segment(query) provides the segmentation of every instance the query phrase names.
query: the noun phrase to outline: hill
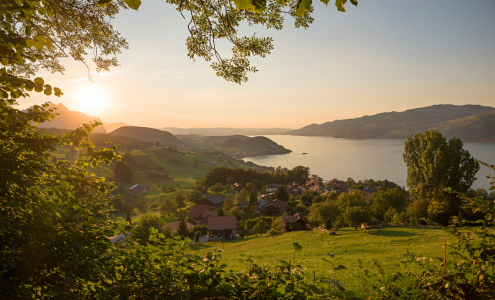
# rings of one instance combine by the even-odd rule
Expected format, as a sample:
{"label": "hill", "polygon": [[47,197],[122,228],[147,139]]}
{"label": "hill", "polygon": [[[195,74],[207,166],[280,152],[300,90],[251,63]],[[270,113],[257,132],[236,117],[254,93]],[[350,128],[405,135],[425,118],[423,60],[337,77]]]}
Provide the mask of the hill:
{"label": "hill", "polygon": [[103,122],[100,118],[88,115],[78,111],[71,111],[61,103],[59,104],[51,104],[47,109],[55,109],[54,113],[56,113],[55,119],[39,124],[38,127],[45,128],[51,128],[68,129],[73,130],[85,123],[92,121],[98,121],[104,124],[95,128],[95,132],[106,133],[114,130],[122,126],[129,125],[121,122],[115,123]]}
{"label": "hill", "polygon": [[229,138],[223,141],[222,143],[222,147],[224,148],[228,148],[251,147],[274,147],[279,146],[279,145],[270,139],[265,137],[259,136],[251,138],[250,137],[246,137],[243,139],[236,137]]}
{"label": "hill", "polygon": [[120,136],[124,136],[134,138],[141,139],[153,142],[159,142],[164,145],[176,145],[180,143],[180,140],[173,135],[169,132],[157,129],[145,127],[129,126],[123,126],[111,132],[110,134]]}
{"label": "hill", "polygon": [[170,132],[175,135],[191,135],[214,136],[218,136],[241,135],[274,135],[283,134],[293,129],[288,128],[226,128],[222,127],[216,128],[185,128],[168,127],[160,129]]}
{"label": "hill", "polygon": [[494,108],[480,105],[464,105],[460,106],[452,105],[434,105],[432,106],[408,110],[401,112],[390,112],[350,119],[338,120],[321,124],[312,124],[297,130],[287,132],[288,135],[315,136],[329,136],[337,138],[366,139],[404,139],[415,133],[430,129],[435,129],[444,132],[448,138],[455,136],[459,137],[463,136],[465,141],[494,141],[494,134],[487,128],[492,128]]}

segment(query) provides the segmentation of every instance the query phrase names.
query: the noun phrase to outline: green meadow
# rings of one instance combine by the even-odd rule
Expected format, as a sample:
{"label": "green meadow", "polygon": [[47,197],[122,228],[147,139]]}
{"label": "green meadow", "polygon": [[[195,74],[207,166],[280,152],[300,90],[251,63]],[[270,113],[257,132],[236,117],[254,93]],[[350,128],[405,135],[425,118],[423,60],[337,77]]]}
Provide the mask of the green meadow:
{"label": "green meadow", "polygon": [[[207,172],[212,168],[218,166],[222,166],[240,168],[250,168],[247,166],[235,161],[230,164],[224,161],[220,160],[218,165],[207,164],[202,162],[217,161],[218,156],[198,153],[182,152],[178,152],[165,149],[153,149],[149,150],[136,150],[130,151],[136,159],[138,166],[133,166],[134,175],[132,185],[117,178],[112,171],[113,165],[100,164],[89,171],[103,177],[121,187],[124,191],[128,188],[135,184],[140,184],[145,186],[149,186],[148,193],[138,198],[137,201],[145,201],[146,206],[145,210],[139,210],[135,207],[131,214],[132,219],[135,220],[145,215],[151,215],[159,213],[158,209],[150,209],[151,205],[156,204],[159,206],[167,199],[175,200],[178,194],[186,194],[191,192],[196,179],[203,180]],[[169,176],[172,178],[166,179],[153,179],[148,177],[147,173],[152,170],[156,169],[157,166],[170,169]],[[52,154],[55,158],[64,159],[69,152],[68,146],[63,148],[57,148],[57,152]],[[172,185],[178,190],[170,193],[162,193],[162,187]],[[173,215],[166,218],[166,222],[177,220],[177,216]],[[121,217],[126,215],[118,215]]]}
{"label": "green meadow", "polygon": [[[286,233],[272,237],[256,235],[243,239],[228,241],[212,241],[205,244],[191,246],[193,251],[201,250],[204,255],[219,249],[222,257],[221,262],[227,264],[227,270],[238,271],[246,269],[247,265],[240,260],[242,254],[251,257],[255,263],[259,265],[276,266],[278,260],[288,261],[293,259],[294,253],[291,240],[297,241],[303,248],[302,253],[296,253],[296,260],[311,273],[314,268],[317,275],[332,278],[333,274],[332,265],[322,259],[332,259],[325,253],[333,253],[337,259],[336,265],[344,265],[347,269],[336,271],[336,279],[348,288],[354,289],[358,287],[358,280],[355,276],[357,272],[357,263],[359,259],[367,269],[376,270],[372,265],[373,260],[381,262],[387,275],[404,270],[401,263],[407,250],[422,256],[444,258],[444,237],[447,244],[454,242],[454,238],[441,229],[399,227],[395,228],[366,230],[355,231],[354,228],[345,228],[338,230],[337,235],[322,234],[315,231],[303,231]],[[409,265],[407,270],[413,270],[419,268],[414,265]],[[449,251],[447,245],[447,260],[449,261]]]}

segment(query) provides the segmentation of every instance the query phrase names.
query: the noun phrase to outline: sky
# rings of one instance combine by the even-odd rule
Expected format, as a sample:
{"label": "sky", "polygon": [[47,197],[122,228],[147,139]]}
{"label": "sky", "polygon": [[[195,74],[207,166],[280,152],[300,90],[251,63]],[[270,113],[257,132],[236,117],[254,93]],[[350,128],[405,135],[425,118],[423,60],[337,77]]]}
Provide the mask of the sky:
{"label": "sky", "polygon": [[[437,104],[475,104],[495,106],[495,0],[464,1],[458,0],[413,1],[409,0],[360,0],[358,7],[346,3],[346,13],[338,12],[332,2],[326,7],[323,3],[314,1],[314,22],[309,29],[295,29],[291,19],[286,19],[283,31],[244,26],[241,32],[247,35],[273,36],[274,50],[265,58],[251,59],[260,72],[249,74],[249,81],[241,85],[227,82],[216,75],[207,62],[200,59],[194,62],[188,58],[185,40],[188,35],[187,23],[173,7],[162,0],[143,0],[139,11],[123,10],[112,23],[129,43],[130,48],[118,56],[120,66],[102,74],[93,74],[93,84],[88,79],[88,70],[82,63],[67,59],[62,61],[66,69],[65,75],[39,72],[46,82],[63,90],[64,96],[57,98],[34,93],[29,98],[19,101],[21,108],[49,101],[101,118],[104,122],[123,122],[134,125],[158,128],[167,127],[193,128],[199,127],[299,128],[306,125],[391,111],[400,111]],[[96,66],[89,64],[93,73]]]}

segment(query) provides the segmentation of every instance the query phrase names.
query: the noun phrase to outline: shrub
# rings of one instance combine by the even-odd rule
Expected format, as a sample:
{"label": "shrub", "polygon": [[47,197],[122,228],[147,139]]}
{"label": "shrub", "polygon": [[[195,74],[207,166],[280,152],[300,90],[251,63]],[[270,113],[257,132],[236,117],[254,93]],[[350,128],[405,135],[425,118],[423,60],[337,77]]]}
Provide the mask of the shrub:
{"label": "shrub", "polygon": [[272,236],[276,236],[281,234],[281,232],[279,232],[279,231],[272,228],[273,229],[271,229],[267,232],[267,236],[272,237]]}
{"label": "shrub", "polygon": [[194,236],[194,242],[197,244],[200,242],[201,232],[197,231]]}
{"label": "shrub", "polygon": [[154,203],[156,204],[152,204],[150,207],[150,209],[154,209],[159,207],[158,204]]}

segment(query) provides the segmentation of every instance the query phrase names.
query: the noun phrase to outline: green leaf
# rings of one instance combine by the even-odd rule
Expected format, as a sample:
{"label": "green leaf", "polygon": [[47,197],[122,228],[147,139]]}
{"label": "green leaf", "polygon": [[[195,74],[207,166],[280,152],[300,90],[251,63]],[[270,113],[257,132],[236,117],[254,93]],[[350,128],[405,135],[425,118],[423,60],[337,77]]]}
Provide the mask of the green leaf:
{"label": "green leaf", "polygon": [[97,4],[100,6],[104,7],[111,3],[113,1],[111,0],[99,0]]}
{"label": "green leaf", "polygon": [[46,39],[44,36],[39,35],[34,37],[34,46],[39,50],[43,49]]}
{"label": "green leaf", "polygon": [[262,13],[266,8],[266,0],[252,0],[252,3],[255,8],[255,11],[259,13]]}
{"label": "green leaf", "polygon": [[345,294],[347,297],[347,299],[357,300],[361,300],[364,299],[363,295],[359,292],[357,291],[347,290],[346,289]]}
{"label": "green leaf", "polygon": [[353,5],[357,7],[358,3],[358,1],[354,0],[350,0],[350,1]]}
{"label": "green leaf", "polygon": [[466,279],[471,280],[473,280],[477,277],[475,276],[470,273],[466,273],[465,276]]}
{"label": "green leaf", "polygon": [[312,0],[298,0],[296,12],[296,15],[301,16],[303,16],[306,11],[309,11],[312,4]]}
{"label": "green leaf", "polygon": [[289,0],[275,0],[276,3],[283,6],[284,5],[289,2],[287,1]]}
{"label": "green leaf", "polygon": [[140,7],[141,3],[141,1],[139,0],[124,0],[124,3],[128,5],[129,8],[136,10]]}
{"label": "green leaf", "polygon": [[253,0],[234,0],[234,4],[235,4],[238,10],[246,10],[252,12],[255,10],[255,6],[253,4]]}
{"label": "green leaf", "polygon": [[319,0],[326,5],[327,7],[330,0]]}
{"label": "green leaf", "polygon": [[344,5],[347,0],[336,0],[335,5],[337,7],[338,11],[342,12],[346,12],[344,6]]}
{"label": "green leaf", "polygon": [[35,84],[40,85],[44,85],[44,80],[42,78],[38,77],[34,79]]}

